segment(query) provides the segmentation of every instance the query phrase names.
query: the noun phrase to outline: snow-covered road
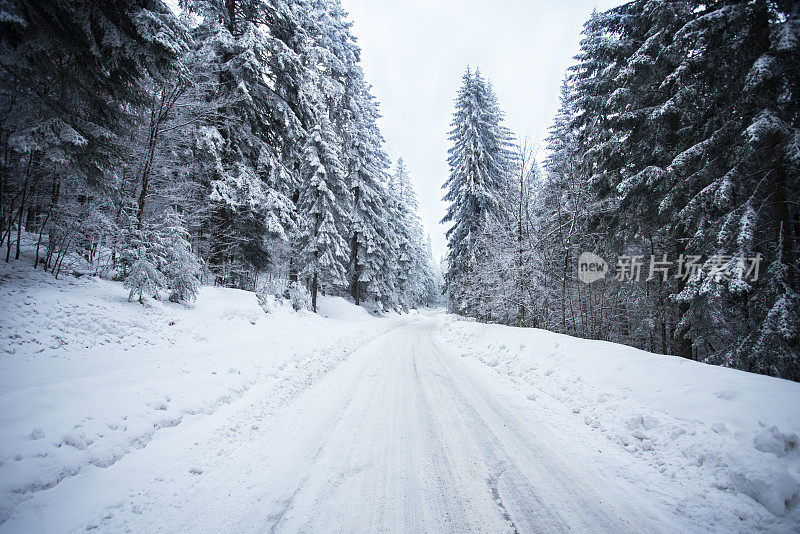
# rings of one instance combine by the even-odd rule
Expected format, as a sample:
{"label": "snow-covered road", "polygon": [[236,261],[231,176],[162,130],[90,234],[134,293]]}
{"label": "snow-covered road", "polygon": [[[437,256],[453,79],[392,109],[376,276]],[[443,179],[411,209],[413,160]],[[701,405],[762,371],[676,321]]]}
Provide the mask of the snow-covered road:
{"label": "snow-covered road", "polygon": [[166,428],[144,448],[103,469],[89,469],[31,497],[0,531],[99,529],[103,531],[166,532],[466,532],[587,532],[693,531],[698,527],[677,514],[670,500],[618,475],[614,457],[605,460],[593,444],[577,442],[570,428],[546,424],[537,406],[486,366],[453,353],[439,338],[440,316],[421,316],[392,319],[397,325],[374,339],[286,403],[276,403],[274,392],[255,385],[236,400],[209,415]]}
{"label": "snow-covered road", "polygon": [[503,394],[496,377],[482,375],[436,341],[437,320],[424,318],[385,334],[312,390],[259,440],[253,460],[264,468],[254,477],[267,479],[247,508],[249,513],[235,524],[234,530],[379,532],[418,532],[515,531],[523,532],[604,531],[612,532],[673,531],[678,525],[665,519],[637,489],[628,486],[592,461],[592,453],[577,459],[559,429],[543,427],[533,410]]}

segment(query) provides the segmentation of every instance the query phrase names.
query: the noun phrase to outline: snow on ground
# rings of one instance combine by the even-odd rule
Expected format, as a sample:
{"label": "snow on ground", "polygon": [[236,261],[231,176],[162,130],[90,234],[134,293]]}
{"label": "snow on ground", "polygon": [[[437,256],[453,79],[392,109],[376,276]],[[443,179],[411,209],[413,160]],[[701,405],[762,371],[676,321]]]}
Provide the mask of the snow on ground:
{"label": "snow on ground", "polygon": [[355,321],[369,319],[373,318],[367,310],[360,306],[355,306],[341,297],[322,297],[318,303],[317,313],[322,317],[340,320],[348,320]]}
{"label": "snow on ground", "polygon": [[800,532],[800,450],[800,384],[648,353],[614,344],[576,339],[543,331],[482,324],[431,311],[378,318],[340,298],[321,297],[318,315],[279,306],[265,314],[253,293],[204,286],[195,305],[130,303],[121,283],[64,274],[59,280],[19,262],[0,266],[0,532],[125,531],[435,531],[778,532]]}
{"label": "snow on ground", "polygon": [[31,269],[27,261],[0,266],[0,522],[6,520],[19,503],[92,466],[105,468],[150,443],[161,429],[179,426],[184,419],[202,417],[233,401],[255,386],[273,391],[275,397],[289,398],[347,357],[351,351],[390,325],[373,326],[364,321],[346,321],[361,309],[347,313],[339,299],[321,298],[324,308],[336,311],[340,320],[334,324],[308,312],[294,312],[288,306],[267,316],[259,306],[252,292],[203,286],[196,304],[186,305],[148,301],[148,307],[129,301],[121,284],[86,276],[79,278],[64,274],[58,281],[50,274]]}
{"label": "snow on ground", "polygon": [[584,340],[536,329],[523,329],[464,321],[448,315],[442,330],[443,339],[467,358],[475,358],[526,391],[532,408],[541,410],[544,404],[559,416],[566,413],[633,457],[653,467],[663,474],[662,484],[684,486],[689,497],[678,506],[692,508],[699,497],[718,506],[719,519],[732,512],[740,518],[742,530],[762,528],[791,531],[800,530],[800,449],[797,442],[800,431],[800,383],[704,364],[677,357],[657,355],[613,343]]}

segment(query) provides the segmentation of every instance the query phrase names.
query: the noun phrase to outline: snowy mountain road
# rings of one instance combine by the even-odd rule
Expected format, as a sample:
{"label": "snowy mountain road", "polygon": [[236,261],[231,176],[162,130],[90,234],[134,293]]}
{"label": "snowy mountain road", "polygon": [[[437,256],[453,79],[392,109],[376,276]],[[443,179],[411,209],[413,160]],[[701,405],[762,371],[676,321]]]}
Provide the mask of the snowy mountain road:
{"label": "snowy mountain road", "polygon": [[620,455],[600,450],[585,424],[549,411],[488,366],[456,353],[440,337],[441,315],[394,318],[396,328],[386,329],[326,373],[310,378],[297,394],[276,402],[275,389],[258,382],[236,400],[214,412],[163,430],[146,446],[104,469],[93,469],[68,478],[24,503],[25,512],[0,526],[0,531],[89,529],[102,531],[167,532],[619,532],[698,531],[699,527],[677,511],[673,502],[633,476],[618,473]]}
{"label": "snowy mountain road", "polygon": [[260,530],[267,525],[271,531],[418,532],[512,531],[523,532],[627,532],[658,531],[663,523],[638,496],[638,492],[592,466],[591,457],[580,463],[556,430],[538,425],[535,412],[504,397],[500,389],[474,373],[435,339],[436,321],[421,320],[387,334],[308,393],[309,403],[288,417],[282,444],[274,443],[272,465],[281,465],[270,478],[279,482],[262,495],[263,501],[234,530]]}

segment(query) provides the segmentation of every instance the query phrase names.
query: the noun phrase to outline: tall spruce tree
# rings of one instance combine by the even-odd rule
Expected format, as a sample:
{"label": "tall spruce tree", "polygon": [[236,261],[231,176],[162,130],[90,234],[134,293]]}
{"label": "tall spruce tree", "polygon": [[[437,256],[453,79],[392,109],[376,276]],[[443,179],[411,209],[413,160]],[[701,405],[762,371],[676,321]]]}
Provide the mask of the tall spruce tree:
{"label": "tall spruce tree", "polygon": [[466,280],[469,276],[471,256],[474,252],[476,241],[487,221],[501,214],[502,200],[509,185],[513,167],[513,139],[510,132],[503,124],[503,114],[499,108],[496,96],[490,85],[477,70],[474,74],[468,67],[462,79],[462,84],[456,100],[456,109],[449,138],[452,143],[448,159],[450,174],[442,187],[447,191],[442,199],[450,203],[442,222],[453,224],[447,231],[448,245],[448,269],[445,278],[453,309],[465,312],[468,298],[464,293]]}
{"label": "tall spruce tree", "polygon": [[287,142],[302,135],[301,123],[290,102],[276,89],[277,83],[294,88],[302,83],[301,59],[285,42],[298,38],[299,25],[284,1],[238,0],[219,2],[211,0],[188,0],[186,6],[203,17],[202,22],[193,32],[195,47],[193,54],[195,83],[208,88],[207,102],[220,106],[194,125],[196,160],[206,163],[201,170],[212,212],[205,229],[210,238],[208,258],[219,283],[253,288],[255,274],[269,265],[268,237],[284,237],[294,218],[293,207],[289,199],[296,173],[286,171]]}
{"label": "tall spruce tree", "polygon": [[434,263],[429,241],[426,237],[418,212],[419,206],[415,190],[410,177],[409,171],[403,159],[399,157],[389,183],[391,228],[395,239],[396,256],[394,260],[396,292],[395,303],[405,310],[421,305],[426,305],[437,302],[441,289],[439,268]]}
{"label": "tall spruce tree", "polygon": [[352,194],[347,184],[345,170],[339,161],[336,149],[338,140],[333,131],[329,122],[324,119],[312,130],[306,142],[301,170],[303,182],[297,206],[303,215],[299,236],[299,257],[302,268],[301,275],[308,279],[312,297],[312,310],[316,312],[318,294],[321,284],[347,286],[347,265],[349,258],[349,248],[347,240],[347,228],[352,208]]}

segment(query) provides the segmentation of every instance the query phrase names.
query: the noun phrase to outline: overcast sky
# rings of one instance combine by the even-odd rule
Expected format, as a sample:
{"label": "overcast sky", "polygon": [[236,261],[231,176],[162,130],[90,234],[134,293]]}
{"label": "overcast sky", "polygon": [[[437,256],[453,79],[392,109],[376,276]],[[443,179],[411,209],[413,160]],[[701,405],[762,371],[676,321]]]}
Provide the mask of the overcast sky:
{"label": "overcast sky", "polygon": [[380,124],[390,158],[404,157],[419,194],[421,215],[437,258],[446,251],[445,228],[438,223],[445,211],[441,187],[448,173],[446,161],[448,145],[447,136],[453,111],[453,103],[466,65],[476,67],[492,81],[507,119],[507,124],[520,138],[529,132],[532,139],[542,142],[557,108],[561,80],[578,49],[582,27],[595,6],[600,12],[623,2],[617,0],[341,0],[343,7],[350,13],[362,52],[363,69],[381,105],[383,116]]}

